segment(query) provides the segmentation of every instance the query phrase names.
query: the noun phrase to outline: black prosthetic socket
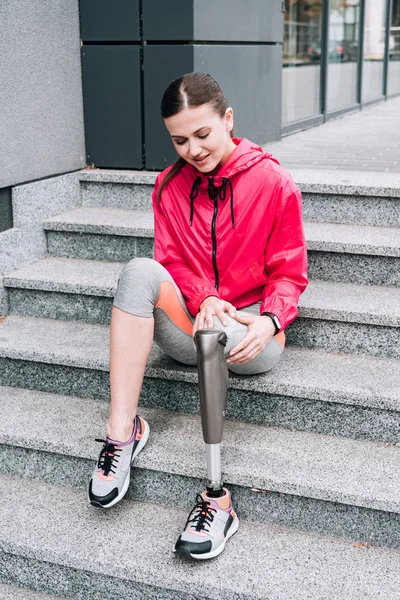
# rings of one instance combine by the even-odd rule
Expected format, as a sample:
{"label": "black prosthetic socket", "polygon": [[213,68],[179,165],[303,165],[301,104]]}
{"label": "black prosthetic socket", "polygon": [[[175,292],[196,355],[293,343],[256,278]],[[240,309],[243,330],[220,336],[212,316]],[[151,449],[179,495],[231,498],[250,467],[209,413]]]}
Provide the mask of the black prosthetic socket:
{"label": "black prosthetic socket", "polygon": [[217,489],[206,487],[206,493],[208,497],[213,498],[219,498],[225,495],[225,490],[224,492],[223,488]]}

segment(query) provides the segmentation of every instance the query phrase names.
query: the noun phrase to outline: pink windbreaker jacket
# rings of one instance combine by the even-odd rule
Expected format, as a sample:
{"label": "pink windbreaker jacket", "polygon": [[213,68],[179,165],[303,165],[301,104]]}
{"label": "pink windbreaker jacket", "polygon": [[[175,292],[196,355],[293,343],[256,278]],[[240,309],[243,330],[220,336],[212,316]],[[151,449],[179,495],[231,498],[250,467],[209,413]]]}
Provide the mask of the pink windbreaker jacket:
{"label": "pink windbreaker jacket", "polygon": [[234,138],[236,149],[214,177],[199,172],[194,166],[188,164],[163,188],[160,204],[156,198],[159,185],[172,166],[157,175],[153,196],[155,239],[155,259],[167,269],[180,289],[191,313],[196,315],[203,300],[210,295],[231,302],[238,310],[261,300],[260,314],[270,312],[276,314],[284,330],[296,317],[298,300],[307,285],[307,258],[301,211],[301,193],[289,175],[270,154],[265,154],[261,148],[246,139]]}

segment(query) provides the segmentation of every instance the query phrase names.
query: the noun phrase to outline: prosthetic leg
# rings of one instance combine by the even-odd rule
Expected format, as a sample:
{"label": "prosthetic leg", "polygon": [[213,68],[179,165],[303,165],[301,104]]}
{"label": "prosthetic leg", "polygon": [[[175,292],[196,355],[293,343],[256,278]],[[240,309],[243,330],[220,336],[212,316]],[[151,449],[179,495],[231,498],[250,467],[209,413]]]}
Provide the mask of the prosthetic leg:
{"label": "prosthetic leg", "polygon": [[215,329],[198,330],[195,335],[195,342],[197,350],[201,416],[203,436],[206,445],[208,478],[206,490],[197,496],[197,503],[190,513],[183,532],[179,537],[174,550],[180,557],[201,560],[217,557],[223,550],[227,541],[238,530],[239,521],[232,505],[230,492],[223,485],[221,471],[220,448],[227,401],[228,381],[228,367],[223,353],[227,340],[226,334]]}
{"label": "prosthetic leg", "polygon": [[224,354],[224,350],[227,340],[226,334],[215,329],[197,330],[195,337],[198,359],[198,370],[201,416],[203,437],[206,445],[207,459],[207,472],[208,476],[207,487],[207,496],[212,497],[218,497],[222,495],[223,485],[221,471],[220,448],[223,432],[223,424],[226,410],[228,386],[228,370]]}

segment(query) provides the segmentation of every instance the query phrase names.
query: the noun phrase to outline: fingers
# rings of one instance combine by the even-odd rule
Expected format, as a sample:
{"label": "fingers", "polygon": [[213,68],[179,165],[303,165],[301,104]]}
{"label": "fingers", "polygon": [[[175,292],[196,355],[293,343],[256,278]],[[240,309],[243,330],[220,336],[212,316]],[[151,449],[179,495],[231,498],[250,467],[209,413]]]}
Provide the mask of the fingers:
{"label": "fingers", "polygon": [[193,336],[196,331],[206,328],[213,328],[214,326],[213,316],[217,313],[211,306],[204,308],[198,313],[193,328]]}
{"label": "fingers", "polygon": [[230,351],[230,357],[236,356],[239,352],[243,351],[254,339],[255,338],[254,334],[248,332],[244,338]]}
{"label": "fingers", "polygon": [[255,315],[246,314],[242,313],[236,313],[235,318],[238,322],[240,322],[244,324],[249,324],[253,323],[256,317]]}
{"label": "fingers", "polygon": [[228,326],[227,312],[234,319],[236,315],[236,308],[231,303],[224,301],[218,301],[203,307],[197,315],[193,328],[193,337],[197,330],[208,328],[214,328],[214,316],[217,316],[221,322],[223,326]]}
{"label": "fingers", "polygon": [[213,317],[216,313],[215,309],[211,307],[207,307],[205,310],[205,313],[203,327],[213,328],[214,324]]}
{"label": "fingers", "polygon": [[237,314],[236,311],[236,307],[231,304],[232,303],[226,302],[225,305],[225,309],[229,314],[232,318],[236,318]]}
{"label": "fingers", "polygon": [[233,355],[229,356],[227,360],[227,364],[238,364],[248,362],[254,359],[257,355],[261,353],[263,349],[263,344],[258,340],[256,339],[251,342],[244,348]]}
{"label": "fingers", "polygon": [[230,303],[225,301],[222,307],[217,307],[215,310],[215,314],[219,319],[224,327],[228,325],[227,313],[228,313],[230,317],[235,318],[237,313],[236,312],[236,308]]}

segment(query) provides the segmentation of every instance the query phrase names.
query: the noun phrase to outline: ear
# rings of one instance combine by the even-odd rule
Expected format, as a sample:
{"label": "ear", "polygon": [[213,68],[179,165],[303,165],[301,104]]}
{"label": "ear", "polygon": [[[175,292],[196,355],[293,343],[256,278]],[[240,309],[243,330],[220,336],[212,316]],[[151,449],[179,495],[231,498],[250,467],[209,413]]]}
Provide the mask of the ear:
{"label": "ear", "polygon": [[234,121],[233,117],[234,117],[233,109],[230,107],[229,106],[226,110],[225,115],[225,120],[226,130],[230,132],[231,131],[232,131],[234,125]]}

